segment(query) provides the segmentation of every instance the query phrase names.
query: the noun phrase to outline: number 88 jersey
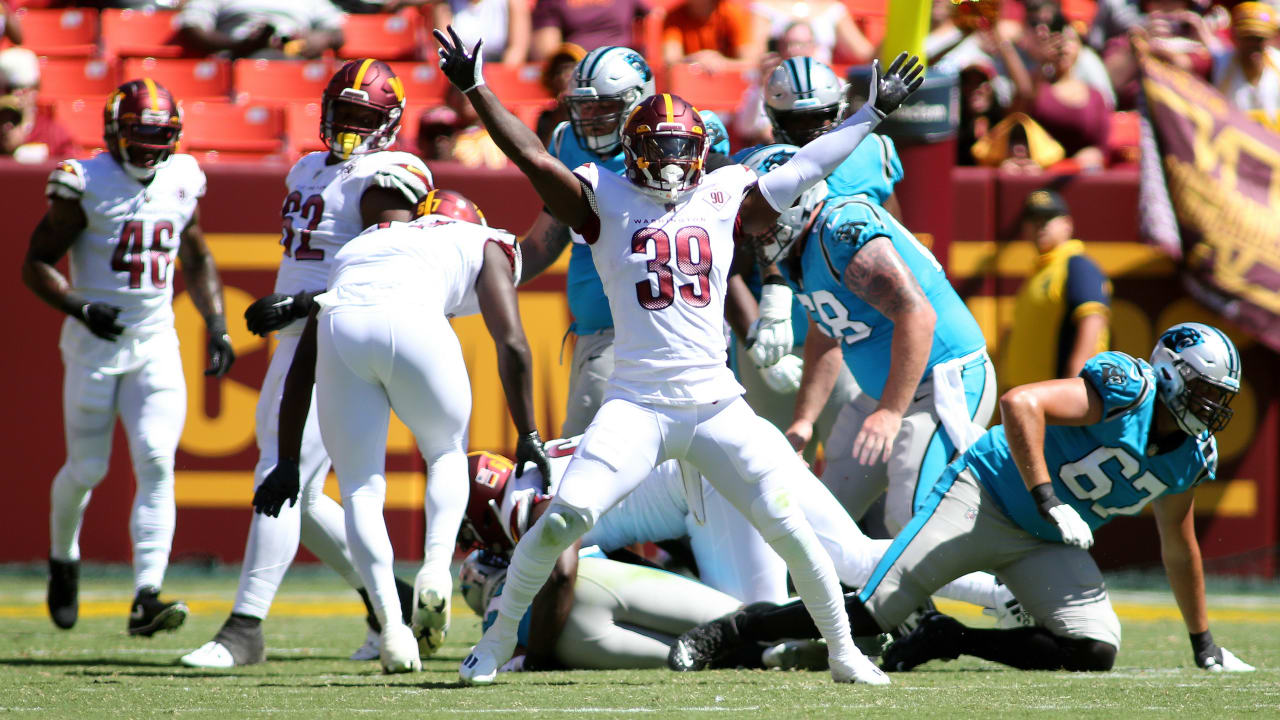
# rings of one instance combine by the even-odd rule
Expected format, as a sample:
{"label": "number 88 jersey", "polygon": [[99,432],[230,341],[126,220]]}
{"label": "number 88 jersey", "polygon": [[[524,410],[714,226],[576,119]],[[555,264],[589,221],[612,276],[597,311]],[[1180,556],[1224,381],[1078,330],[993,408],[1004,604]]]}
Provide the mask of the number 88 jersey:
{"label": "number 88 jersey", "polygon": [[[365,229],[360,206],[365,191],[371,187],[380,187],[404,194],[407,203],[419,203],[431,188],[432,178],[425,164],[413,154],[395,151],[382,151],[354,156],[347,161],[325,164],[331,154],[323,151],[310,153],[297,162],[286,177],[287,194],[281,208],[283,256],[275,285],[275,292],[288,294],[325,289],[335,253]],[[302,321],[296,321],[292,327],[300,333]]]}
{"label": "number 88 jersey", "polygon": [[175,154],[159,167],[151,181],[145,185],[125,172],[110,154],[102,153],[90,160],[63,160],[50,175],[45,195],[78,202],[85,213],[86,226],[69,250],[70,282],[77,292],[89,301],[108,303],[123,308],[118,320],[130,334],[145,335],[173,328],[172,283],[174,264],[181,236],[205,191],[205,176],[191,155]]}

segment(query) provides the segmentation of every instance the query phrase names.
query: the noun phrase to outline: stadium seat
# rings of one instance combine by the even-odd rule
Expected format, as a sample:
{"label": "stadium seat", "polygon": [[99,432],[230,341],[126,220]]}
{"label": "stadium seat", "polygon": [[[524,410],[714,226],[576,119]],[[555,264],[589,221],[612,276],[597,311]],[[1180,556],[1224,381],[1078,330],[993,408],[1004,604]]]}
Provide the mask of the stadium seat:
{"label": "stadium seat", "polygon": [[111,59],[56,58],[40,57],[41,84],[40,99],[51,101],[82,99],[99,104],[120,84],[118,63]]}
{"label": "stadium seat", "polygon": [[742,102],[742,97],[749,85],[749,79],[742,73],[734,71],[713,74],[698,66],[681,63],[670,67],[669,86],[672,92],[696,104],[699,109],[708,109],[718,111],[730,111],[738,107]]}
{"label": "stadium seat", "polygon": [[541,83],[542,66],[538,64],[528,64],[516,67],[495,64],[484,68],[485,81],[496,95],[507,105],[518,104],[544,103],[553,99]]}
{"label": "stadium seat", "polygon": [[184,104],[183,147],[192,150],[214,150],[223,152],[264,155],[282,153],[284,149],[282,112],[279,108],[258,104],[245,105],[225,103],[196,102]]}
{"label": "stadium seat", "polygon": [[1139,113],[1134,111],[1112,112],[1109,134],[1106,146],[1109,164],[1135,164],[1138,160],[1141,137],[1140,120]]}
{"label": "stadium seat", "polygon": [[387,61],[398,60],[411,60],[419,57],[418,49],[424,45],[421,15],[411,10],[396,14],[351,14],[347,16],[343,28],[344,43],[337,51],[338,57],[346,59],[372,57]]}
{"label": "stadium seat", "polygon": [[177,13],[151,10],[105,9],[101,16],[103,53],[108,56],[174,58],[187,55],[185,48],[178,43],[173,21]]}
{"label": "stadium seat", "polygon": [[325,146],[320,138],[321,106],[317,96],[316,102],[293,103],[285,107],[285,130],[288,146],[289,155],[295,159],[305,153],[324,150]]}
{"label": "stadium seat", "polygon": [[103,148],[103,104],[82,99],[54,102],[54,116],[69,132],[76,143],[84,150]]}
{"label": "stadium seat", "polygon": [[229,101],[231,85],[230,63],[220,59],[158,59],[149,57],[125,59],[121,78],[125,81],[148,76],[166,87],[177,100],[188,103],[199,101]]}
{"label": "stadium seat", "polygon": [[[407,101],[414,105],[437,105],[443,103],[448,82],[435,63],[392,63],[392,67],[403,82]],[[489,72],[488,67],[485,72]]]}
{"label": "stadium seat", "polygon": [[325,88],[335,69],[329,61],[302,62],[286,60],[239,60],[234,63],[233,74],[233,85],[237,101],[284,105],[296,102],[319,102]]}
{"label": "stadium seat", "polygon": [[39,55],[59,57],[90,57],[98,51],[98,12],[92,9],[72,8],[68,9],[19,9],[17,15],[24,36],[23,45]]}

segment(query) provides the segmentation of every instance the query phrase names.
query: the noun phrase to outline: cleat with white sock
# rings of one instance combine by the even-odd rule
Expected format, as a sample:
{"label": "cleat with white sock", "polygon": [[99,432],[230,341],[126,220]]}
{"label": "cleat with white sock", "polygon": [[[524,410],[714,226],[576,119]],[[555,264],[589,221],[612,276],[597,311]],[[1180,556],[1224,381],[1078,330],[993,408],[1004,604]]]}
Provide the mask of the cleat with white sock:
{"label": "cleat with white sock", "polygon": [[379,659],[380,655],[381,641],[381,633],[372,628],[368,628],[366,638],[363,645],[353,652],[349,659],[356,661],[367,661]]}
{"label": "cleat with white sock", "polygon": [[418,643],[411,630],[406,626],[398,623],[385,628],[381,634],[382,644],[380,651],[380,658],[384,673],[390,674],[421,671],[421,663],[418,652]]}
{"label": "cleat with white sock", "polygon": [[841,659],[834,658],[829,659],[831,675],[835,683],[851,683],[875,685],[887,685],[891,684],[889,677],[866,657],[860,653],[852,653]]}
{"label": "cleat with white sock", "polygon": [[417,639],[420,654],[424,657],[434,655],[444,644],[450,625],[450,619],[452,588],[452,577],[448,575],[433,579],[420,572],[415,580],[414,591],[414,606],[411,623],[413,633]]}
{"label": "cleat with white sock", "polygon": [[180,664],[191,667],[222,669],[260,663],[265,660],[265,642],[260,619],[232,615],[211,641],[178,659]]}

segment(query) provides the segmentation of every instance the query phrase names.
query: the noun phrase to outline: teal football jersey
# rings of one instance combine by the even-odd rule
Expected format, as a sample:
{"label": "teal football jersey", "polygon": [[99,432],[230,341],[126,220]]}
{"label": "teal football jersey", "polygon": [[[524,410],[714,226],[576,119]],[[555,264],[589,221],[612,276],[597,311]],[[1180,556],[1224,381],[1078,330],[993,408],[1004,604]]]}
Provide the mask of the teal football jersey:
{"label": "teal football jersey", "polygon": [[796,289],[798,298],[822,332],[841,343],[844,359],[862,391],[877,400],[882,394],[890,364],[893,322],[847,288],[842,280],[846,266],[868,242],[881,237],[888,239],[916,279],[936,313],[934,336],[925,376],[938,364],[985,348],[985,339],[972,315],[952,287],[939,263],[919,241],[883,208],[861,197],[828,199],[808,237],[800,259],[802,277]]}
{"label": "teal football jersey", "polygon": [[[1088,360],[1080,374],[1098,394],[1103,404],[1103,421],[1089,426],[1046,426],[1045,457],[1057,498],[1071,506],[1095,530],[1116,515],[1134,515],[1159,495],[1185,492],[1198,483],[1215,478],[1217,462],[1216,443],[1210,434],[1197,439],[1189,436],[1175,449],[1151,456],[1152,425],[1158,402],[1155,373],[1147,362],[1115,351],[1101,353]],[[1030,533],[1049,542],[1063,540],[1056,526],[1042,517],[1011,456],[1003,426],[997,426],[984,435],[955,463],[966,465],[1011,519]]]}
{"label": "teal football jersey", "polygon": [[901,162],[892,139],[877,133],[872,133],[827,177],[826,181],[830,195],[840,197],[863,195],[869,196],[878,204],[882,204],[894,193],[894,188],[904,175]]}

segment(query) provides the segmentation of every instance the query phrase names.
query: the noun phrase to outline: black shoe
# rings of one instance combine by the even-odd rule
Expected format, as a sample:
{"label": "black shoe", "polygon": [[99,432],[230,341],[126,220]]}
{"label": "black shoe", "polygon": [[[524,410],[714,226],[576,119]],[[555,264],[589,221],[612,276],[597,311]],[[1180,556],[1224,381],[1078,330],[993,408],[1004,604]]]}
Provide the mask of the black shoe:
{"label": "black shoe", "polygon": [[60,629],[71,629],[78,620],[78,583],[80,566],[78,561],[61,561],[50,558],[48,562],[49,566],[49,578],[47,594],[47,604],[52,621]]}
{"label": "black shoe", "polygon": [[734,654],[741,644],[741,639],[734,621],[743,614],[741,610],[695,627],[679,636],[669,651],[667,663],[671,670],[679,672],[703,670]]}
{"label": "black shoe", "polygon": [[891,645],[885,653],[882,669],[889,672],[900,672],[909,671],[922,664],[934,659],[953,660],[959,657],[961,642],[966,627],[950,616],[935,612],[923,616],[914,630]]}
{"label": "black shoe", "polygon": [[162,602],[158,597],[159,590],[155,588],[142,588],[136,594],[132,604],[127,626],[128,635],[149,637],[160,631],[174,630],[183,624],[189,613],[187,606],[182,601]]}
{"label": "black shoe", "polygon": [[260,619],[235,616],[229,618],[212,640],[227,648],[237,665],[247,665],[265,662],[265,640]]}

